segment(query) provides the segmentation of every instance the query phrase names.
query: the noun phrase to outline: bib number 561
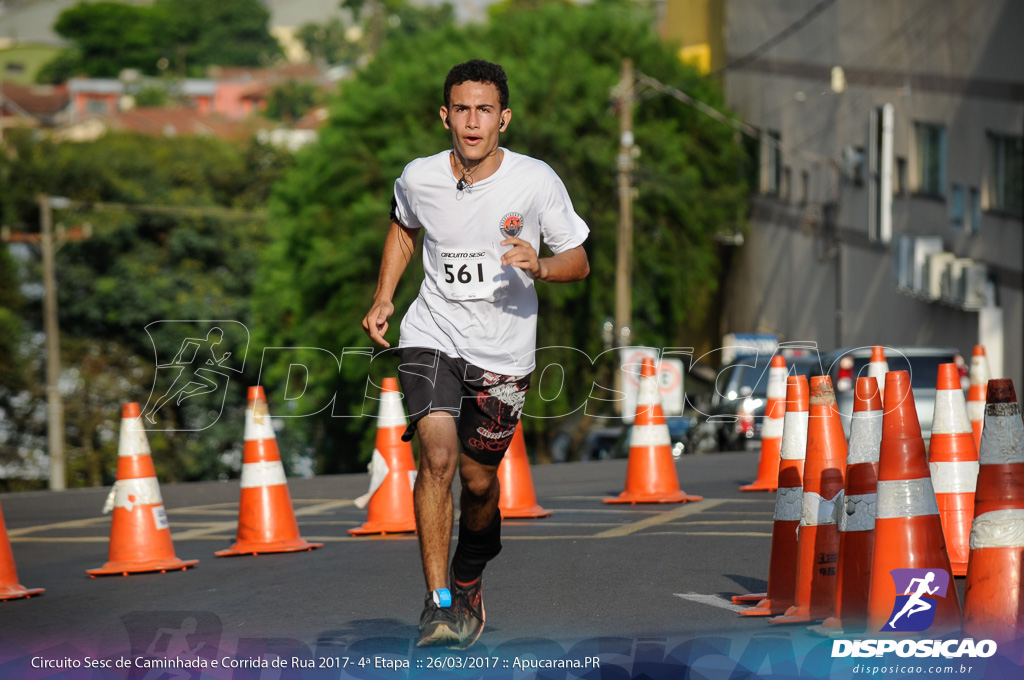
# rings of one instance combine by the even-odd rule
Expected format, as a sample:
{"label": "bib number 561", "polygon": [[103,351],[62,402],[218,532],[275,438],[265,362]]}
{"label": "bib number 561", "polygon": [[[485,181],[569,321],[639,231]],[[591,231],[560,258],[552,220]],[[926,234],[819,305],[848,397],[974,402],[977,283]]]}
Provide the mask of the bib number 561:
{"label": "bib number 561", "polygon": [[[461,265],[456,273],[453,263],[444,263],[445,277],[446,282],[450,284],[456,281],[465,284],[473,282],[473,275],[469,268],[470,265],[466,264]],[[476,263],[477,282],[484,282],[483,263]]]}

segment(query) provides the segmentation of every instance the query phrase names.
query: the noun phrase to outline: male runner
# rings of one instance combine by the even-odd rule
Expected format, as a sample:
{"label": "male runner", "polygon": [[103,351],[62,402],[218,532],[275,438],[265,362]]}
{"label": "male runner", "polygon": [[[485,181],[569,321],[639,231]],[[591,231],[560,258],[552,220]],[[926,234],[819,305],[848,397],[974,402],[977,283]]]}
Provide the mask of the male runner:
{"label": "male runner", "polygon": [[[400,327],[400,378],[411,420],[405,439],[417,431],[420,441],[419,471],[414,488],[414,503],[427,596],[420,622],[418,644],[467,648],[478,639],[485,622],[480,579],[485,565],[501,550],[498,466],[517,426],[534,366],[537,308],[535,281],[570,282],[584,279],[590,270],[583,244],[590,230],[575,212],[561,180],[546,164],[500,147],[499,138],[512,117],[506,75],[500,66],[477,59],[455,66],[446,77],[440,117],[451,136],[452,149],[409,163],[395,185],[390,228],[385,243],[377,290],[363,325],[371,340],[385,347],[394,291],[422,231],[424,280]],[[452,482],[458,460],[461,484],[459,537],[449,574],[448,559],[453,519]],[[538,252],[542,238],[555,255],[540,259]]]}

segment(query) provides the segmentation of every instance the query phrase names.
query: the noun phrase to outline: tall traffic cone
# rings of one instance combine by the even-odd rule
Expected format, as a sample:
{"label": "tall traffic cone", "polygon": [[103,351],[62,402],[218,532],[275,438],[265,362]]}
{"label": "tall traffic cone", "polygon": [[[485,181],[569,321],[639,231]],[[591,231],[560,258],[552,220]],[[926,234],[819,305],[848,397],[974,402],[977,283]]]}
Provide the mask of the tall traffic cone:
{"label": "tall traffic cone", "polygon": [[802,510],[803,474],[808,426],[809,393],[807,378],[802,376],[788,376],[784,425],[772,537],[767,592],[733,597],[733,604],[757,603],[737,613],[746,616],[764,616],[784,613],[795,602],[795,580],[797,560],[797,532]]}
{"label": "tall traffic cone", "polygon": [[1012,382],[1008,378],[988,382],[986,412],[975,501],[975,514],[970,539],[971,550],[966,582],[963,624],[964,634],[1001,643],[1024,638],[1024,606],[1022,602],[1024,559],[1024,426]]}
{"label": "tall traffic cone", "polygon": [[772,491],[778,488],[778,478],[787,392],[787,373],[785,359],[777,353],[772,359],[769,369],[767,389],[767,402],[761,435],[761,450],[757,478],[751,484],[739,487],[741,491]]}
{"label": "tall traffic cone", "polygon": [[381,534],[415,532],[416,528],[413,494],[416,473],[411,444],[401,439],[408,424],[403,408],[397,379],[392,377],[383,378],[375,448],[371,462],[371,485],[368,493],[356,501],[357,507],[365,507],[368,499],[369,505],[367,520],[361,527],[347,530],[352,535]]}
{"label": "tall traffic cone", "polygon": [[167,518],[138,404],[134,402],[123,405],[118,452],[117,479],[106,501],[103,513],[113,511],[107,563],[102,567],[85,571],[91,576],[177,570],[184,570],[197,564],[198,560],[182,560],[176,557]]}
{"label": "tall traffic cone", "polygon": [[974,502],[979,463],[957,366],[953,363],[939,365],[939,370],[929,453],[929,466],[952,570],[955,577],[967,574],[970,529],[974,514]]}
{"label": "tall traffic cone", "polygon": [[[880,447],[875,536],[868,607],[868,631],[890,633],[918,623],[909,619],[913,612],[904,609],[916,600],[920,604],[928,604],[935,617],[927,628],[930,635],[959,629],[961,611],[942,532],[938,508],[925,457],[925,449],[908,374],[905,370],[887,373],[884,397],[883,433]],[[934,583],[938,591],[925,601],[920,592],[909,592],[914,585],[911,578],[921,584]],[[909,595],[909,600],[896,600]],[[914,570],[909,577],[905,570]],[[892,625],[898,620],[900,628]]]}
{"label": "tall traffic cone", "polygon": [[263,553],[296,552],[322,547],[323,543],[309,543],[300,537],[274,431],[263,387],[249,387],[245,421],[243,461],[238,524],[235,543],[228,549],[215,552],[217,556],[255,555]]}
{"label": "tall traffic cone", "polygon": [[681,490],[671,450],[671,440],[660,403],[659,388],[653,361],[646,357],[642,364],[636,414],[631,435],[625,489],[617,498],[604,499],[604,503],[670,503],[702,500],[702,496],[690,496]]}
{"label": "tall traffic cone", "polygon": [[802,515],[798,530],[798,545],[795,602],[783,615],[769,619],[770,624],[802,623],[823,619],[833,612],[839,544],[838,512],[842,507],[847,451],[847,445],[831,382],[827,376],[811,377],[806,457],[803,478]]}
{"label": "tall traffic cone", "polygon": [[884,397],[884,390],[885,376],[889,371],[887,360],[884,351],[884,347],[875,345],[872,348],[871,356],[867,368],[867,377],[875,377],[880,397]]}
{"label": "tall traffic cone", "polygon": [[969,386],[967,404],[968,416],[972,426],[976,449],[980,452],[981,438],[985,418],[986,390],[990,375],[985,347],[979,344],[974,346],[969,372]]}
{"label": "tall traffic cone", "polygon": [[43,593],[46,589],[38,588],[29,589],[19,584],[16,568],[2,512],[2,507],[0,507],[0,601],[21,598],[28,598]]}
{"label": "tall traffic cone", "polygon": [[849,449],[843,506],[840,510],[839,519],[840,542],[835,595],[834,614],[812,631],[828,634],[864,631],[866,623],[873,548],[879,451],[882,432],[882,399],[875,377],[862,377],[857,379]]}
{"label": "tall traffic cone", "polygon": [[521,423],[517,426],[509,447],[499,466],[498,473],[500,487],[499,508],[502,518],[541,518],[549,516],[553,513],[538,505],[531,474]]}

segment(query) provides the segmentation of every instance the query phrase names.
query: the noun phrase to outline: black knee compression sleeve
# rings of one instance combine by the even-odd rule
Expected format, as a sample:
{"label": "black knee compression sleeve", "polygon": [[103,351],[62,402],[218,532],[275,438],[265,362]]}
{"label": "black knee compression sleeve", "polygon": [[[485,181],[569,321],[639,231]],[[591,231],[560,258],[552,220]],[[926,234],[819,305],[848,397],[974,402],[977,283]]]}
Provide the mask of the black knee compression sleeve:
{"label": "black knee compression sleeve", "polygon": [[488,562],[499,554],[502,548],[500,537],[501,519],[500,512],[496,511],[493,519],[488,527],[481,531],[472,531],[467,528],[462,518],[460,517],[458,541],[452,563],[452,568],[456,579],[461,582],[468,583],[477,579],[482,573],[484,568]]}

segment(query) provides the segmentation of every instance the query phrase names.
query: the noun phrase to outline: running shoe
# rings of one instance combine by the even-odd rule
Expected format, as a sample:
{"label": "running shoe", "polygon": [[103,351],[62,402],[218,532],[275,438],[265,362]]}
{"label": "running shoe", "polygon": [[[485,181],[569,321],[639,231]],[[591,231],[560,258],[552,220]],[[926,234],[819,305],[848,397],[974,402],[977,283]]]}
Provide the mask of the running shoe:
{"label": "running shoe", "polygon": [[479,638],[483,630],[485,622],[485,613],[482,595],[482,576],[468,584],[457,582],[453,571],[450,576],[455,613],[459,638],[459,643],[453,646],[454,649],[466,649],[472,646]]}
{"label": "running shoe", "polygon": [[447,588],[428,592],[426,596],[424,609],[420,617],[418,647],[437,646],[452,646],[460,643],[461,639],[459,634],[455,603]]}

